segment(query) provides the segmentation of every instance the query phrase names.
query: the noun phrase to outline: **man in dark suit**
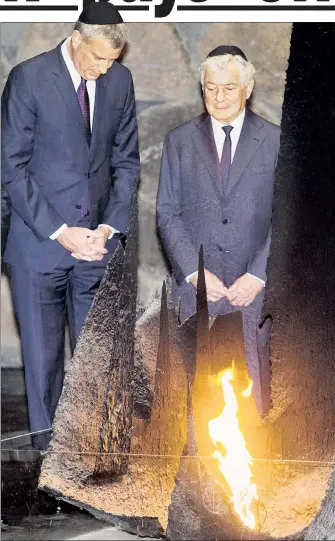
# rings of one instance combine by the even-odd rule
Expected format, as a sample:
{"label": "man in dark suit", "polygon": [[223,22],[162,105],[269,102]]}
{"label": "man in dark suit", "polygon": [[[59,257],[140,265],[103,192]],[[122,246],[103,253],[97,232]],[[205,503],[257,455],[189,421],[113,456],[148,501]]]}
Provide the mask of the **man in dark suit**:
{"label": "man in dark suit", "polygon": [[211,52],[200,68],[204,99],[207,112],[176,128],[168,134],[164,145],[157,202],[157,219],[160,236],[173,270],[173,298],[179,309],[179,316],[182,322],[196,311],[197,268],[200,245],[204,247],[205,275],[210,315],[226,314],[240,309],[243,317],[245,348],[248,365],[254,384],[254,395],[260,411],[262,410],[261,400],[259,355],[264,349],[264,336],[258,325],[263,300],[267,258],[269,253],[274,176],[279,148],[280,131],[278,127],[255,114],[245,106],[254,87],[254,68],[240,49],[233,46],[221,46]]}
{"label": "man in dark suit", "polygon": [[[8,266],[14,304],[20,327],[31,431],[50,429],[61,391],[64,369],[63,354],[66,311],[68,316],[72,348],[74,346],[102,277],[109,258],[121,235],[126,235],[130,196],[134,178],[139,176],[138,134],[132,78],[128,69],[117,62],[127,38],[127,29],[115,7],[108,2],[90,4],[82,13],[70,38],[53,50],[21,63],[11,71],[2,98],[2,182],[10,197],[12,206],[11,224],[4,259]],[[43,437],[36,444],[44,448],[47,442]]]}

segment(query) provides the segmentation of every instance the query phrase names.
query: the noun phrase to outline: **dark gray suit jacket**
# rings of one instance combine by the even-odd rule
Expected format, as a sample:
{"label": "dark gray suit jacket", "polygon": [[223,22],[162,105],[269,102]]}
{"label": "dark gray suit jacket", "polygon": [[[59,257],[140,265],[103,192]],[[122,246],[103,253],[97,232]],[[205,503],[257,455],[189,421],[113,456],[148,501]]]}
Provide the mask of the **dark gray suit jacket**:
{"label": "dark gray suit jacket", "polygon": [[99,77],[96,84],[96,98],[91,143],[87,142],[83,117],[69,72],[63,59],[60,45],[55,49],[19,64],[11,71],[2,96],[2,184],[9,193],[12,205],[12,214],[7,246],[4,258],[6,262],[40,272],[50,272],[61,259],[65,250],[59,243],[48,238],[64,223],[75,227],[82,216],[80,208],[89,191],[91,228],[97,227],[99,223],[109,224],[125,234],[127,227],[129,201],[134,177],[139,175],[139,160],[136,112],[132,78],[128,69],[116,62],[106,74]]}
{"label": "dark gray suit jacket", "polygon": [[224,191],[221,185],[221,170],[213,133],[210,116],[206,113],[174,129],[167,135],[163,151],[160,181],[157,200],[157,223],[162,242],[173,270],[173,297],[176,302],[181,301],[181,320],[195,312],[195,290],[191,284],[186,283],[185,277],[197,270],[199,249],[203,245],[206,268],[217,275],[228,287],[243,273],[249,272],[262,279],[266,280],[266,264],[270,246],[272,204],[274,184],[274,175],[279,148],[280,128],[247,109],[244,122],[231,169],[229,184]]}

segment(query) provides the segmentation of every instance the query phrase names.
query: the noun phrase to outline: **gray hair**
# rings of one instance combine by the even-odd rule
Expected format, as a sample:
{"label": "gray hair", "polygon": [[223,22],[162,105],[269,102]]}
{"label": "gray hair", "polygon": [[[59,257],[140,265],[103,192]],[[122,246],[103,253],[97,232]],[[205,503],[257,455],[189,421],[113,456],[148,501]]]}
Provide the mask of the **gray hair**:
{"label": "gray hair", "polygon": [[254,80],[255,73],[255,69],[253,65],[242,57],[239,55],[225,54],[212,57],[208,57],[204,60],[200,66],[199,70],[201,75],[201,81],[202,89],[204,86],[205,76],[206,70],[215,71],[219,71],[223,70],[228,63],[234,60],[236,61],[240,74],[241,83],[243,87],[245,87]]}
{"label": "gray hair", "polygon": [[95,25],[82,23],[81,21],[77,21],[74,26],[74,30],[76,30],[83,36],[84,40],[100,36],[104,38],[108,41],[112,48],[116,49],[123,48],[128,38],[128,28],[124,23],[118,24]]}

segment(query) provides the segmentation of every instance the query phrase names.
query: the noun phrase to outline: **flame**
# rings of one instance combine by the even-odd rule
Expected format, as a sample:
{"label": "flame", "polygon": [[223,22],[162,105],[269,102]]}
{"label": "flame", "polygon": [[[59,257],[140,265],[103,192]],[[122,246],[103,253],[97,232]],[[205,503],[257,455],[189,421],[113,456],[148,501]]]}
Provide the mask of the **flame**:
{"label": "flame", "polygon": [[[231,500],[237,513],[245,525],[252,529],[256,528],[256,519],[251,509],[252,501],[258,499],[256,485],[251,482],[253,476],[251,468],[253,462],[252,458],[247,449],[244,437],[239,428],[237,413],[238,409],[237,399],[233,388],[232,381],[234,381],[234,363],[232,368],[226,370],[219,375],[219,381],[222,386],[225,402],[225,406],[221,414],[218,418],[211,420],[208,424],[210,436],[215,444],[220,443],[224,448],[226,452],[224,457],[217,448],[213,453],[213,457],[219,461],[219,469],[225,478],[232,492],[232,496]],[[246,397],[245,393],[251,393],[252,382],[250,381],[248,388],[241,394]]]}
{"label": "flame", "polygon": [[240,394],[244,397],[249,397],[251,396],[252,386],[252,380],[250,380],[249,383],[248,387]]}

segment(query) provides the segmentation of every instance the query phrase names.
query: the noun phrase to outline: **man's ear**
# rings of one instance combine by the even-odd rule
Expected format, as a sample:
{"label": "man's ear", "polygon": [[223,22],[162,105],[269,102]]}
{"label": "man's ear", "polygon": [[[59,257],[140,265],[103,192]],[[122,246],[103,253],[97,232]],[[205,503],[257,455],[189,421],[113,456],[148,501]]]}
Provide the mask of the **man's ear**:
{"label": "man's ear", "polygon": [[74,30],[72,33],[72,45],[74,49],[76,49],[82,44],[83,40],[82,36],[78,30]]}
{"label": "man's ear", "polygon": [[246,90],[246,99],[249,99],[252,93],[254,86],[254,80],[253,80],[247,85]]}

